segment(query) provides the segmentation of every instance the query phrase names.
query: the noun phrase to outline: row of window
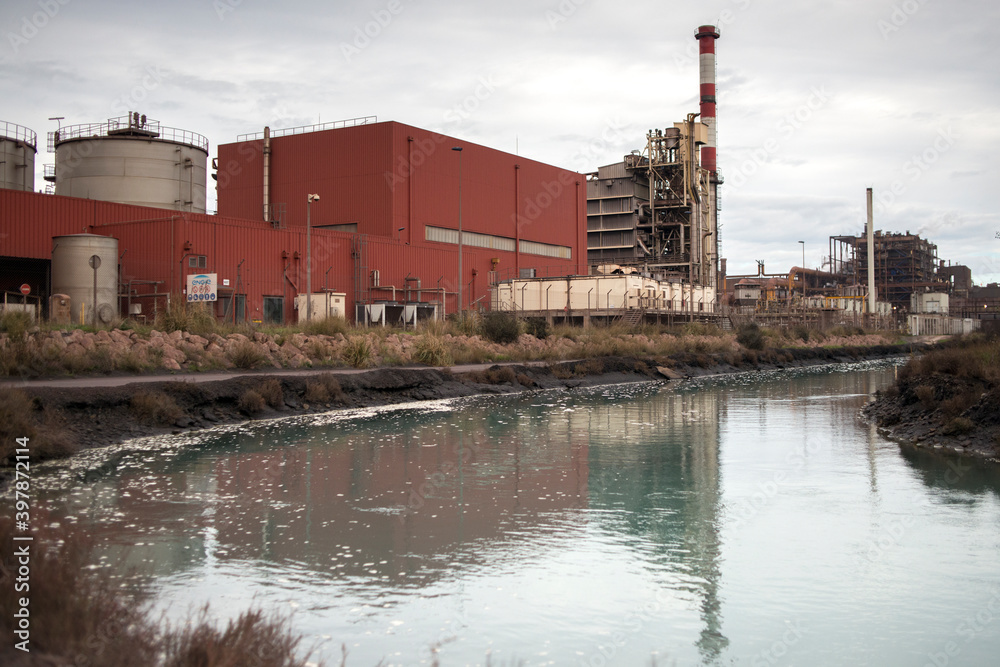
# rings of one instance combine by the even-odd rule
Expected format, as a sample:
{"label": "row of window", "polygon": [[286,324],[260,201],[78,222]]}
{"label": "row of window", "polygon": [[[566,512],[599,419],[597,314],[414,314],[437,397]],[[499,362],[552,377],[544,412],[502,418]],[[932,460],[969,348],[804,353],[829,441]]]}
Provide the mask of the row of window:
{"label": "row of window", "polygon": [[[501,251],[514,252],[517,247],[515,239],[466,231],[462,230],[462,246],[487,248]],[[531,241],[520,240],[520,252],[524,253],[564,259],[572,259],[572,249],[568,247]],[[457,229],[436,227],[428,225],[425,229],[425,239],[429,241],[453,244],[458,244],[459,234]]]}

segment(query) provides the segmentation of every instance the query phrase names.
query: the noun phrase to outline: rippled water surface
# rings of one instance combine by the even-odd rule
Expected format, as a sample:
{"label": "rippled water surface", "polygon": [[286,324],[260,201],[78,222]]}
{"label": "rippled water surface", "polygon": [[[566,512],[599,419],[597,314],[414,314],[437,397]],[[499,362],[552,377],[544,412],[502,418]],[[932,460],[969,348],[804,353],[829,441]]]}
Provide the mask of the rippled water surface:
{"label": "rippled water surface", "polygon": [[132,564],[150,575],[158,605],[175,619],[207,601],[221,618],[254,604],[293,613],[294,626],[329,664],[339,664],[341,642],[348,647],[348,666],[430,664],[434,645],[442,664],[637,665],[995,664],[1000,650],[1000,476],[995,468],[902,452],[857,418],[869,395],[892,380],[895,367],[884,363],[724,378],[672,386],[649,384],[453,401],[277,421],[137,443],[40,470],[35,477],[56,519],[85,525],[98,539],[97,563],[120,570]]}

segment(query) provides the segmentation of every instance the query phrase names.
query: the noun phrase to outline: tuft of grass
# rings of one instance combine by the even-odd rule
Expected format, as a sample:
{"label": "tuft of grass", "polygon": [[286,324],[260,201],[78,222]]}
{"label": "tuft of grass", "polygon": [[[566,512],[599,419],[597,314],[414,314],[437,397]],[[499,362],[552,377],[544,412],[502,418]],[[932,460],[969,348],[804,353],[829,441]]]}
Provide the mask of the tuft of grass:
{"label": "tuft of grass", "polygon": [[163,655],[162,662],[163,667],[216,667],[244,665],[259,665],[273,667],[292,667],[303,664],[295,653],[302,638],[291,633],[289,618],[276,615],[266,615],[259,608],[245,611],[221,628],[210,621],[208,607],[204,606],[201,610],[195,622],[181,625],[175,630],[168,632],[162,644]]}
{"label": "tuft of grass", "polygon": [[531,335],[540,340],[548,339],[549,333],[549,325],[546,319],[542,318],[528,318],[525,322],[526,333]]}
{"label": "tuft of grass", "polygon": [[264,410],[268,403],[261,394],[253,389],[250,389],[243,392],[240,396],[237,402],[237,407],[240,411],[249,416],[258,414]]}
{"label": "tuft of grass", "polygon": [[450,366],[453,362],[453,358],[447,347],[442,339],[436,336],[428,335],[424,335],[417,341],[413,356],[416,361],[431,366]]}
{"label": "tuft of grass", "polygon": [[234,366],[241,369],[253,369],[262,365],[267,361],[267,357],[260,351],[257,345],[251,341],[242,341],[233,346],[227,353],[227,357]]}
{"label": "tuft of grass", "polygon": [[975,430],[975,424],[970,419],[962,417],[956,417],[952,419],[942,428],[941,433],[944,435],[962,435],[967,434]]}
{"label": "tuft of grass", "polygon": [[30,591],[31,651],[42,658],[22,662],[13,646],[17,621],[15,614],[25,593],[16,590],[14,578],[20,566],[14,540],[14,521],[9,517],[0,517],[0,634],[9,640],[0,650],[0,663],[26,665],[100,665],[104,667],[225,667],[252,665],[256,667],[306,667],[310,656],[296,657],[302,637],[291,632],[289,619],[249,609],[222,628],[211,623],[207,606],[196,616],[173,627],[160,627],[151,614],[148,595],[142,589],[128,594],[121,584],[123,577],[107,568],[93,568],[93,541],[80,529],[57,524],[36,527],[35,542],[39,549],[32,549]]}
{"label": "tuft of grass", "polygon": [[327,403],[333,400],[341,400],[343,397],[343,391],[339,382],[336,377],[329,373],[325,373],[310,380],[306,381],[303,397],[304,400],[311,403]]}
{"label": "tuft of grass", "polygon": [[172,294],[167,308],[158,312],[154,325],[156,329],[167,332],[176,331],[185,331],[199,335],[206,336],[219,331],[218,322],[206,303],[187,303],[182,294]]}
{"label": "tuft of grass", "polygon": [[353,336],[349,338],[342,351],[342,355],[345,361],[354,368],[366,368],[372,364],[374,356],[374,351],[368,339],[363,336]]}
{"label": "tuft of grass", "polygon": [[7,333],[11,340],[20,340],[34,325],[31,317],[28,313],[19,311],[0,311],[0,333]]}
{"label": "tuft of grass", "polygon": [[301,332],[310,335],[319,335],[332,336],[338,334],[346,334],[351,331],[351,326],[345,319],[338,317],[330,317],[322,319],[315,319],[302,325]]}
{"label": "tuft of grass", "polygon": [[31,451],[33,461],[62,457],[73,453],[79,448],[60,425],[55,415],[47,413],[38,416],[35,402],[24,392],[15,388],[0,386],[0,464],[11,460],[19,446],[17,438],[28,438],[28,447]]}
{"label": "tuft of grass", "polygon": [[131,398],[129,406],[131,413],[141,422],[163,425],[172,424],[182,417],[183,411],[172,397],[160,391],[141,390]]}
{"label": "tuft of grass", "polygon": [[256,390],[270,407],[276,409],[280,409],[284,404],[284,395],[281,383],[277,378],[268,378],[259,384]]}

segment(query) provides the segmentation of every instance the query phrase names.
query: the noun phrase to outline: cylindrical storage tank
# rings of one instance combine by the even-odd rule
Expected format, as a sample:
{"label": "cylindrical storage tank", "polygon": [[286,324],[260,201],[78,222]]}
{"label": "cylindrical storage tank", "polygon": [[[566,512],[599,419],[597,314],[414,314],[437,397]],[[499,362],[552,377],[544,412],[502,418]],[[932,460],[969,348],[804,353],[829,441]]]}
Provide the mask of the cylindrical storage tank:
{"label": "cylindrical storage tank", "polygon": [[35,132],[25,127],[4,121],[0,121],[0,188],[27,191],[34,191],[34,176],[37,136]]}
{"label": "cylindrical storage tank", "polygon": [[[53,293],[68,295],[70,299],[71,321],[75,323],[81,322],[93,325],[106,325],[118,318],[118,240],[111,237],[89,234],[54,236],[51,269]],[[95,272],[90,259],[95,256],[100,260],[96,272],[96,324],[94,315],[95,309]]]}
{"label": "cylindrical storage tank", "polygon": [[161,127],[159,122],[134,113],[127,116],[96,124],[68,126],[52,133],[50,139],[56,154],[56,194],[61,195],[169,209],[180,211],[205,213],[208,141],[203,135],[175,128]]}

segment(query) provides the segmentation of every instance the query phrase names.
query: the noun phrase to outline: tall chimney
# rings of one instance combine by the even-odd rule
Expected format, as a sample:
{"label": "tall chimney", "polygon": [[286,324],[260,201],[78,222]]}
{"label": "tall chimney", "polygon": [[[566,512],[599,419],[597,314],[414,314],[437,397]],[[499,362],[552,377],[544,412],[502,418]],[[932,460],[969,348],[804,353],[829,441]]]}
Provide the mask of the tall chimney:
{"label": "tall chimney", "polygon": [[699,43],[700,79],[700,107],[701,121],[707,126],[708,142],[701,149],[701,166],[715,175],[717,172],[716,97],[716,64],[715,41],[721,36],[714,25],[706,25],[698,28],[695,35]]}
{"label": "tall chimney", "polygon": [[872,188],[868,188],[866,192],[867,198],[867,264],[868,286],[868,313],[874,314],[876,310],[876,301],[877,297],[875,275],[874,245],[873,214],[873,192]]}

